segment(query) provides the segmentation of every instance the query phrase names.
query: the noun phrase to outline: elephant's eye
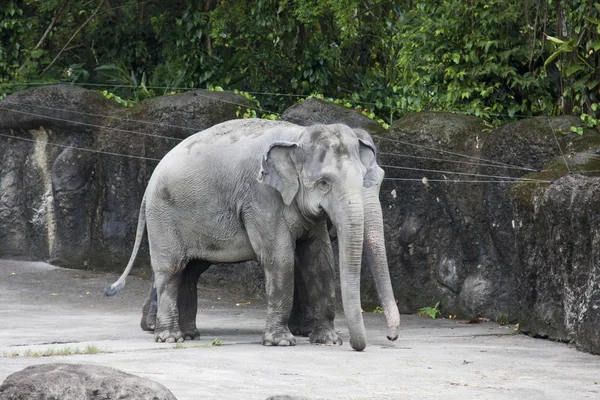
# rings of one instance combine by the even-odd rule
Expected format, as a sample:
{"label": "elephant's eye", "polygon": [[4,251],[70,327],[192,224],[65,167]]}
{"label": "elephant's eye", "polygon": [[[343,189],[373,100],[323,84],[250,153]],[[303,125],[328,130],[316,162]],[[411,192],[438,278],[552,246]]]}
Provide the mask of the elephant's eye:
{"label": "elephant's eye", "polygon": [[325,179],[321,179],[317,181],[316,187],[320,190],[325,192],[329,190],[330,188],[330,183]]}

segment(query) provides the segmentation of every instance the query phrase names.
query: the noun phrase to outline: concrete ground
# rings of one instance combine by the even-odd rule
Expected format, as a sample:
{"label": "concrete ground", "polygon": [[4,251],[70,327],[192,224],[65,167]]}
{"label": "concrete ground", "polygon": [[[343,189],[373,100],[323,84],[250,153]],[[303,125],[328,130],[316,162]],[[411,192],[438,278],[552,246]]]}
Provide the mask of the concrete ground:
{"label": "concrete ground", "polygon": [[[470,324],[463,321],[440,319],[436,320],[410,315],[403,315],[400,337],[395,343],[385,339],[385,322],[382,314],[364,313],[369,342],[366,350],[360,353],[351,350],[346,326],[342,316],[335,322],[345,342],[340,348],[311,345],[306,338],[299,338],[296,346],[289,348],[264,347],[260,344],[265,318],[265,303],[213,288],[200,287],[198,323],[202,339],[177,345],[155,343],[152,335],[139,329],[141,308],[149,283],[141,278],[130,277],[124,290],[115,297],[105,298],[100,290],[118,276],[57,268],[44,263],[0,261],[0,382],[13,373],[33,364],[53,362],[86,363],[109,366],[163,383],[178,399],[264,399],[273,395],[293,395],[316,399],[583,399],[600,399],[600,357],[580,352],[565,344],[535,339],[516,333],[513,327],[504,327],[492,322]],[[211,345],[216,338],[222,342],[221,346]]]}

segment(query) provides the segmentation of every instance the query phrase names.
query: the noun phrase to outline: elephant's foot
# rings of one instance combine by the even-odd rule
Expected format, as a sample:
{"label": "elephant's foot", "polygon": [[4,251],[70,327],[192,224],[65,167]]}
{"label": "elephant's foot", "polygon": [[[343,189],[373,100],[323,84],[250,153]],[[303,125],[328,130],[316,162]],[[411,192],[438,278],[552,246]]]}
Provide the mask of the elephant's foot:
{"label": "elephant's foot", "polygon": [[342,340],[333,328],[329,329],[320,328],[316,328],[310,335],[310,342],[314,344],[319,344],[331,346],[337,346],[342,345]]}
{"label": "elephant's foot", "polygon": [[183,334],[184,340],[194,340],[199,339],[201,335],[197,328],[187,328],[183,329]]}
{"label": "elephant's foot", "polygon": [[181,331],[177,330],[171,330],[165,329],[160,331],[155,330],[154,338],[156,342],[175,343],[175,342],[180,343],[184,341],[185,339],[184,335]]}
{"label": "elephant's foot", "polygon": [[314,328],[314,324],[312,320],[310,321],[305,320],[302,318],[294,318],[292,316],[288,322],[288,327],[292,334],[307,337],[310,335]]}
{"label": "elephant's foot", "polygon": [[154,331],[155,329],[155,325],[156,323],[155,318],[151,318],[146,315],[143,315],[140,324],[142,330],[147,331]]}
{"label": "elephant's foot", "polygon": [[285,331],[275,332],[265,332],[263,339],[263,345],[268,346],[293,346],[296,344],[296,340],[289,330]]}

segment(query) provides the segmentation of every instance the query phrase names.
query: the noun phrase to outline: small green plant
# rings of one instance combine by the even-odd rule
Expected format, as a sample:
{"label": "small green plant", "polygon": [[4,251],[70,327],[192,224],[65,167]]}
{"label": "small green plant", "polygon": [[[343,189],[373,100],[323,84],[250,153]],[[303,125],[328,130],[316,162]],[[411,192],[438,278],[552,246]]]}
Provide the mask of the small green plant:
{"label": "small green plant", "polygon": [[98,347],[91,345],[87,345],[84,351],[85,354],[97,354],[101,352],[101,351]]}
{"label": "small green plant", "polygon": [[222,340],[218,338],[215,338],[212,342],[212,346],[222,346],[223,344]]}
{"label": "small green plant", "polygon": [[420,309],[419,310],[417,314],[421,316],[428,317],[432,318],[433,319],[439,318],[441,315],[441,311],[439,307],[441,302],[437,302],[434,307],[424,307]]}
{"label": "small green plant", "polygon": [[255,110],[250,108],[246,108],[244,112],[241,106],[238,106],[236,111],[236,115],[238,118],[242,118],[246,119],[251,118],[257,118],[257,114]]}
{"label": "small green plant", "polygon": [[127,107],[131,107],[137,103],[137,101],[133,100],[126,100],[115,94],[106,90],[103,90],[100,92],[105,98],[114,100],[117,103],[123,106]]}
{"label": "small green plant", "polygon": [[383,311],[381,307],[379,306],[377,306],[373,311],[373,313],[383,313]]}
{"label": "small green plant", "polygon": [[174,349],[182,349],[186,347],[181,343],[176,343],[174,347]]}
{"label": "small green plant", "polygon": [[[68,347],[60,349],[55,349],[51,348],[39,351],[35,350],[27,349],[22,355],[23,357],[29,357],[36,358],[43,357],[62,356],[66,356],[88,354],[97,354],[102,352],[98,347],[91,345],[87,345],[83,350],[79,348],[73,348]],[[17,357],[21,355],[17,351],[12,353],[2,353],[1,356],[2,358],[11,357]]]}
{"label": "small green plant", "polygon": [[40,353],[36,351],[34,351],[30,349],[29,349],[25,351],[23,355],[26,357],[40,357]]}
{"label": "small green plant", "polygon": [[379,123],[383,128],[387,129],[391,126],[376,115],[374,112],[367,108],[360,105],[357,105],[347,100],[338,99],[326,97],[321,94],[318,93],[310,95],[308,98],[315,98],[336,104],[341,105],[347,108],[352,108],[360,112],[365,116]]}
{"label": "small green plant", "polygon": [[504,311],[502,311],[497,315],[496,319],[495,319],[498,324],[503,325],[508,325],[510,321],[509,315]]}

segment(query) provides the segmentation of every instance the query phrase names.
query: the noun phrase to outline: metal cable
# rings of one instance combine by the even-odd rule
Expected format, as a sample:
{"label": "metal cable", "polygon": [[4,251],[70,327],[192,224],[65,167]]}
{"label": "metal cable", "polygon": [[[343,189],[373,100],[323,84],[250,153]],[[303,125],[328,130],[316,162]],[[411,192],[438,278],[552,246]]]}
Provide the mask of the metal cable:
{"label": "metal cable", "polygon": [[484,177],[488,178],[509,179],[519,180],[536,181],[545,181],[543,180],[536,179],[530,178],[522,178],[506,176],[500,176],[481,174],[475,173],[459,172],[438,170],[417,168],[411,167],[400,166],[384,165],[380,165],[380,167],[385,168],[399,169],[406,170],[427,172],[443,174],[450,174],[470,176]]}
{"label": "metal cable", "polygon": [[37,143],[43,143],[47,145],[64,148],[68,148],[83,151],[103,154],[117,156],[146,160],[153,161],[162,161],[159,159],[146,157],[119,153],[110,152],[98,150],[91,149],[82,147],[70,146],[53,143],[46,140],[42,141],[20,137],[3,134],[0,133],[0,136],[8,138]]}
{"label": "metal cable", "polygon": [[[263,112],[270,114],[279,115],[281,114],[274,111],[270,111],[256,106],[239,103],[223,99],[218,99],[213,96],[210,96],[195,92],[193,95],[219,101],[230,104]],[[115,85],[107,84],[81,83],[76,84],[63,82],[57,82],[54,84],[63,84],[73,86],[111,87],[114,88],[137,88],[142,89],[142,86],[128,85],[123,85],[119,84]],[[161,89],[184,90],[188,91],[201,90],[209,90],[204,88],[175,88],[155,86],[144,86],[145,89]],[[42,86],[49,86],[53,84],[45,83],[16,83],[14,84],[0,84],[0,87],[5,86],[33,85]],[[221,92],[236,93],[233,91],[229,91],[223,90],[221,91],[215,91],[215,93]]]}
{"label": "metal cable", "polygon": [[436,179],[420,178],[422,179],[414,178],[384,178],[384,180],[393,181],[407,181],[420,182],[425,185],[430,182],[435,182],[458,183],[531,183],[535,184],[548,183],[553,183],[554,181],[547,180],[533,181],[509,180],[450,180]]}
{"label": "metal cable", "polygon": [[556,135],[556,134],[553,128],[549,117],[546,117],[551,131],[552,132],[557,145],[566,167],[570,175],[572,173],[563,152],[562,147],[561,147]]}
{"label": "metal cable", "polygon": [[[465,161],[451,160],[439,158],[419,156],[410,155],[398,153],[384,152],[378,152],[378,154],[383,155],[409,158],[420,159],[450,163],[471,165],[475,166],[499,168],[516,169],[521,170],[525,167],[513,166],[503,166],[492,164],[481,163],[474,161]],[[529,171],[529,167],[525,170]]]}
{"label": "metal cable", "polygon": [[[145,86],[126,84],[111,84],[89,83],[80,82],[76,83],[61,81],[50,82],[0,83],[0,87],[5,86],[47,86],[61,84],[76,86],[105,87],[121,88],[140,89],[149,89],[172,90],[186,91],[203,90],[210,90],[206,88],[194,87],[160,86]],[[307,98],[313,95],[305,95],[289,93],[246,91],[242,92],[254,95],[276,96],[289,97],[296,97]],[[533,117],[529,115],[492,113],[487,113],[487,115],[493,116],[515,118],[530,118]],[[361,101],[359,105],[371,105],[379,108],[380,104],[372,102]],[[474,114],[464,111],[446,111],[453,114],[472,115]],[[399,111],[404,109],[396,106],[387,106],[388,109]],[[228,90],[222,89],[223,92],[235,93],[235,90]],[[444,111],[430,110],[436,112],[442,112]],[[273,112],[273,114],[279,114]]]}
{"label": "metal cable", "polygon": [[[42,106],[29,104],[19,103],[3,100],[0,105],[5,102],[12,105],[23,106],[30,106],[42,108],[55,111],[70,112],[78,114],[107,118],[130,122],[136,122],[156,125],[198,131],[197,128],[186,127],[179,125],[167,124],[113,116],[76,111],[52,107]],[[0,109],[45,118],[89,126],[122,131],[128,133],[133,133],[147,136],[164,138],[168,139],[181,141],[182,139],[162,135],[152,134],[101,125],[87,123],[64,119],[18,110],[0,107]],[[456,163],[460,163],[469,164],[469,162],[465,162],[454,160],[445,160],[437,158],[413,156],[409,155],[386,152],[381,152],[378,154],[386,155],[426,159]],[[481,159],[482,161],[496,163],[494,164],[480,164],[483,166],[495,167],[499,168],[502,167],[510,169],[517,169],[529,171],[538,171],[528,168],[510,165],[489,160]],[[429,148],[433,150],[469,158],[476,158],[471,156],[463,155],[458,153]],[[410,144],[417,147],[428,147],[423,145]],[[394,140],[392,139],[379,137],[386,140]],[[409,142],[401,141],[402,143],[406,144]],[[378,137],[377,135],[372,135]]]}
{"label": "metal cable", "polygon": [[66,112],[109,119],[113,119],[122,121],[140,123],[159,126],[164,127],[184,129],[196,131],[200,131],[196,128],[187,127],[183,126],[157,122],[147,121],[137,119],[125,118],[115,116],[99,114],[78,111],[58,108],[26,103],[19,103],[4,99],[5,100],[0,100],[0,105],[4,103],[10,104],[18,106],[31,106],[44,109],[56,111]]}
{"label": "metal cable", "polygon": [[142,135],[152,137],[162,138],[172,140],[178,141],[182,141],[183,139],[167,136],[147,133],[129,130],[107,126],[99,125],[65,119],[23,111],[6,108],[0,106],[0,110],[2,110],[28,115],[30,115],[42,118],[75,124],[105,129],[108,129],[122,132]]}
{"label": "metal cable", "polygon": [[[444,150],[438,149],[430,146],[420,145],[415,144],[401,140],[388,138],[378,135],[372,135],[372,136],[382,140],[385,140],[398,143],[423,149],[430,150],[462,157],[472,159],[479,160],[487,163],[491,163],[500,166],[516,168],[532,172],[538,172],[537,170],[530,168],[518,166],[513,165],[496,161],[473,156],[465,155],[460,153]],[[404,133],[411,134],[410,132],[399,130],[399,131]]]}

